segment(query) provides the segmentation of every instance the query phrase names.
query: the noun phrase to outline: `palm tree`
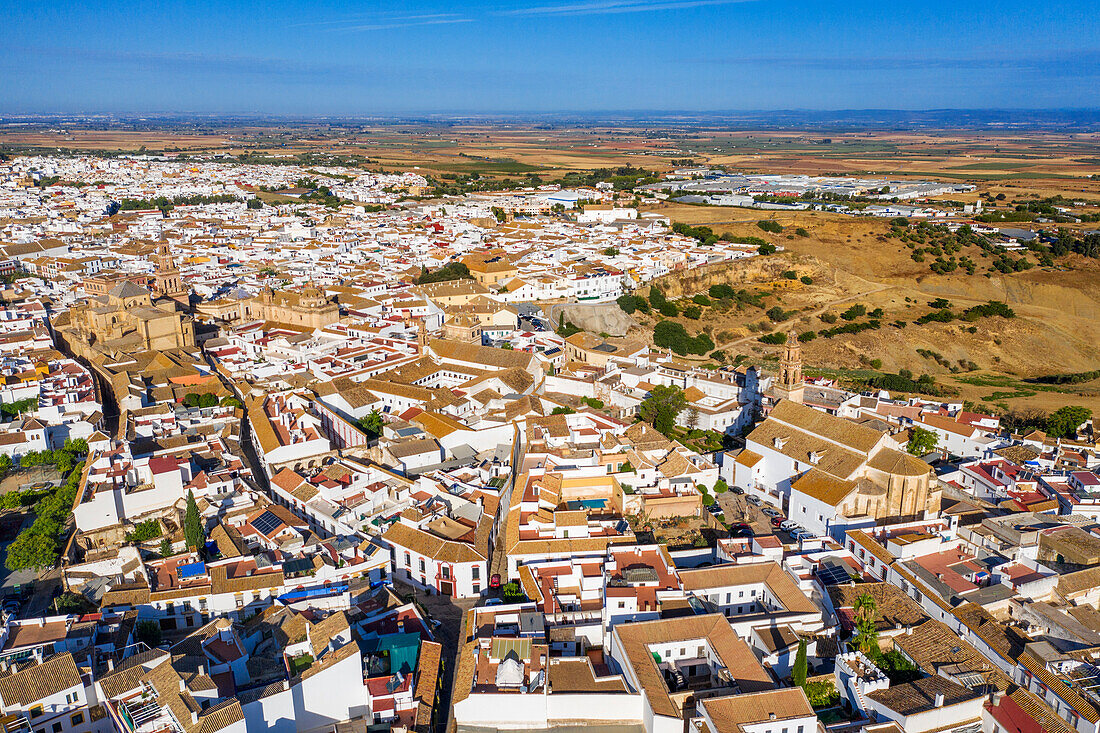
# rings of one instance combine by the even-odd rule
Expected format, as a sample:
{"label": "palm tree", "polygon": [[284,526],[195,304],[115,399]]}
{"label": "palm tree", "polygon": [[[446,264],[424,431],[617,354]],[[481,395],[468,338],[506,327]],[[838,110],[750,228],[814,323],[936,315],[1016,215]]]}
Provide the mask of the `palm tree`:
{"label": "palm tree", "polygon": [[863,593],[856,600],[854,606],[855,616],[858,623],[874,622],[877,617],[877,603],[872,595],[868,593]]}
{"label": "palm tree", "polygon": [[856,619],[856,634],[852,641],[856,647],[865,653],[870,653],[878,648],[878,634],[876,626],[877,618],[877,604],[874,598],[867,592],[858,597],[853,607]]}

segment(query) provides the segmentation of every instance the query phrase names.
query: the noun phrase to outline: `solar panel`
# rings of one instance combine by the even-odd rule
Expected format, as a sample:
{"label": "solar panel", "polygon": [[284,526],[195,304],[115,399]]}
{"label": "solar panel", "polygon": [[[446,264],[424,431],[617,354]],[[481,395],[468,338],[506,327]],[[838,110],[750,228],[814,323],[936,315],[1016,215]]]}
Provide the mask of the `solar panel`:
{"label": "solar panel", "polygon": [[836,585],[849,582],[852,579],[846,569],[839,565],[829,564],[821,564],[817,570],[818,577],[827,585]]}
{"label": "solar panel", "polygon": [[282,520],[270,511],[264,511],[262,514],[251,522],[254,529],[266,536],[276,529],[280,525],[282,524]]}

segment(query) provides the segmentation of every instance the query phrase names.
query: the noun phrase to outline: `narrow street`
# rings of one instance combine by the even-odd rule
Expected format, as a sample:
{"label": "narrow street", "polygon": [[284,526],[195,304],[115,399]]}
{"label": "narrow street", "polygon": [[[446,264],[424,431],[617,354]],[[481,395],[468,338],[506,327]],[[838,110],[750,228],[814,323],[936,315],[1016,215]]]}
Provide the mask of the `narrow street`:
{"label": "narrow street", "polygon": [[440,678],[441,678],[440,690],[436,701],[436,729],[441,733],[449,730],[451,725],[452,701],[455,674],[463,639],[465,638],[465,625],[467,612],[476,605],[476,599],[457,599],[439,595],[427,595],[394,578],[393,585],[396,592],[406,598],[412,596],[420,607],[434,620],[439,622],[439,626],[432,630],[435,640],[442,645]]}

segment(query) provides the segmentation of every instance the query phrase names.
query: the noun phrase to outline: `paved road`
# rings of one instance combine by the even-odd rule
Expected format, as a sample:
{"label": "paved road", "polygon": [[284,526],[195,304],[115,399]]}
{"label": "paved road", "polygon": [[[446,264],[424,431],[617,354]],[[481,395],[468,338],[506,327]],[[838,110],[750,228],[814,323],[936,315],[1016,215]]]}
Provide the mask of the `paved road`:
{"label": "paved road", "polygon": [[417,603],[427,612],[430,618],[439,622],[439,626],[433,630],[434,639],[442,645],[441,658],[442,668],[441,673],[442,682],[440,691],[436,701],[436,719],[437,729],[440,733],[450,730],[454,679],[461,643],[465,636],[465,626],[466,612],[475,606],[477,599],[456,599],[438,595],[428,595],[394,578],[393,584],[397,592],[404,597],[413,594]]}

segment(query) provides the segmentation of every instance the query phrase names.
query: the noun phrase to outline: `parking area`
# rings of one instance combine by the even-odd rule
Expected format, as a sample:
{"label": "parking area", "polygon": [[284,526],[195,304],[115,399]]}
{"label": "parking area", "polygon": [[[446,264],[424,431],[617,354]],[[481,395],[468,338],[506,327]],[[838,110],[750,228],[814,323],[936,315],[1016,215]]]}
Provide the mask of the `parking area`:
{"label": "parking area", "polygon": [[[723,510],[721,517],[729,524],[745,523],[749,525],[755,536],[773,534],[785,544],[797,544],[797,540],[788,532],[773,525],[771,515],[765,513],[765,508],[777,512],[776,508],[762,503],[758,505],[749,500],[745,495],[738,495],[731,490],[717,496],[717,503]],[[787,519],[781,513],[779,519]]]}

